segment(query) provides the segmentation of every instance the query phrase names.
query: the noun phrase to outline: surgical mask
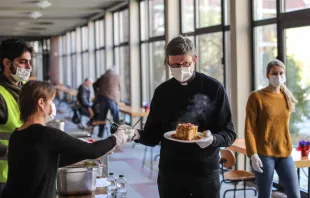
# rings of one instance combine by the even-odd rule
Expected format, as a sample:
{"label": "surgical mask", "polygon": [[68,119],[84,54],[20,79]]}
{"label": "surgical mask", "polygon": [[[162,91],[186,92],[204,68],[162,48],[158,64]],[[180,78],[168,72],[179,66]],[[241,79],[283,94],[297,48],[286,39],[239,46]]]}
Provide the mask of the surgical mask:
{"label": "surgical mask", "polygon": [[51,106],[52,110],[51,114],[48,114],[42,109],[45,114],[45,123],[47,123],[55,119],[56,115],[56,111],[57,113],[56,108],[56,107],[54,103],[52,103]]}
{"label": "surgical mask", "polygon": [[286,78],[285,75],[281,74],[283,75],[271,75],[269,79],[270,84],[274,86],[274,87],[278,87],[286,82]]}
{"label": "surgical mask", "polygon": [[187,81],[192,77],[193,73],[193,71],[191,71],[191,67],[186,67],[174,68],[170,67],[171,75],[177,80],[182,83],[182,82],[186,82]]}
{"label": "surgical mask", "polygon": [[31,69],[29,69],[17,67],[11,62],[11,63],[16,69],[16,73],[14,74],[13,75],[11,71],[11,75],[16,81],[20,82],[23,81],[27,81],[29,78],[31,71]]}

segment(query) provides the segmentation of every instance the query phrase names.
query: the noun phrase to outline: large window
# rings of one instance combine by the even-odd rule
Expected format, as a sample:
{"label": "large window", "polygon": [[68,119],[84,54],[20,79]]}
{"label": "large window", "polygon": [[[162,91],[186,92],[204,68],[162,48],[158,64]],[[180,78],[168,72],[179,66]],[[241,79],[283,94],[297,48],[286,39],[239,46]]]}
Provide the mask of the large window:
{"label": "large window", "polygon": [[140,38],[141,62],[142,80],[141,78],[142,94],[142,103],[149,103],[157,86],[159,85],[167,79],[167,68],[164,62],[165,58],[165,25],[164,4],[164,0],[145,0],[140,2]]}
{"label": "large window", "polygon": [[228,43],[229,39],[229,0],[181,0],[181,30],[182,34],[189,37],[195,43],[198,54],[198,60],[196,66],[196,70],[212,77],[218,80],[226,86],[229,81],[227,80],[226,73],[229,68],[229,61],[225,61],[228,59],[229,49]]}
{"label": "large window", "polygon": [[126,103],[129,104],[131,103],[131,95],[130,81],[131,77],[130,74],[129,51],[128,41],[129,37],[129,22],[128,9],[124,9],[113,13],[113,30],[114,40],[113,38],[114,44],[114,63],[116,71],[119,72],[121,79],[121,98],[120,96],[121,101]]}
{"label": "large window", "polygon": [[95,22],[95,45],[96,63],[96,78],[98,78],[105,72],[104,55],[105,51],[104,44],[104,20],[99,20]]}

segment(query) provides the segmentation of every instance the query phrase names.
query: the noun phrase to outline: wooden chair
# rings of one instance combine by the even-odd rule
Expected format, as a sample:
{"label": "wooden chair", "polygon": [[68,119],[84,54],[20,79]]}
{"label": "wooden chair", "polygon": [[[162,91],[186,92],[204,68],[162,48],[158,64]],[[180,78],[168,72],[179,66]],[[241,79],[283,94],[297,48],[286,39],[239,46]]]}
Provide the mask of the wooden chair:
{"label": "wooden chair", "polygon": [[[226,149],[221,149],[220,151],[221,157],[221,161],[220,159],[221,165],[221,171],[223,178],[222,182],[221,180],[221,186],[223,182],[224,183],[233,183],[234,185],[234,189],[229,189],[224,192],[223,198],[225,198],[227,192],[229,192],[233,191],[234,193],[234,198],[236,197],[236,191],[239,191],[243,190],[244,192],[244,197],[246,197],[246,190],[253,190],[255,193],[255,197],[257,193],[256,189],[252,188],[246,188],[246,181],[253,181],[255,180],[255,176],[252,172],[240,170],[233,170],[231,169],[236,163],[236,159],[234,154],[232,150]],[[243,189],[237,189],[236,187],[239,182],[243,182]],[[224,168],[230,169],[227,172],[224,172]]]}

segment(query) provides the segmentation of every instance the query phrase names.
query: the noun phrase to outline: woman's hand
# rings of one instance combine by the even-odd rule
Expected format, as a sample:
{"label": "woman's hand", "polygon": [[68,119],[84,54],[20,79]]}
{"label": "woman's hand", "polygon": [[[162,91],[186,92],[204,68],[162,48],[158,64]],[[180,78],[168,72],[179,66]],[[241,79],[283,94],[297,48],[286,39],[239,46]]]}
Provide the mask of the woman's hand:
{"label": "woman's hand", "polygon": [[123,147],[126,142],[127,144],[129,137],[125,132],[125,130],[119,129],[112,135],[116,138],[116,146]]}
{"label": "woman's hand", "polygon": [[136,140],[140,138],[140,134],[138,129],[132,128],[131,126],[127,125],[123,124],[125,125],[120,125],[118,128],[118,130],[124,130],[126,134],[127,134],[129,138],[128,141],[132,141]]}

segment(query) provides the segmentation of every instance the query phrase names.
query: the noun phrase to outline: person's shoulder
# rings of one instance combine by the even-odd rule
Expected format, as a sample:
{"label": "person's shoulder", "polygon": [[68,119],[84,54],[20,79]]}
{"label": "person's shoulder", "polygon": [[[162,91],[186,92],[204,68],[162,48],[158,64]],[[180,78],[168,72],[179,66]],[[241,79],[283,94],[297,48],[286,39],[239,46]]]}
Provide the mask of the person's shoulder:
{"label": "person's shoulder", "polygon": [[173,84],[174,84],[176,80],[174,78],[170,78],[170,79],[162,83],[155,89],[155,93],[159,93],[164,92],[168,89],[170,90],[171,86],[173,86]]}
{"label": "person's shoulder", "polygon": [[205,84],[206,84],[210,87],[213,87],[217,89],[220,88],[224,88],[223,84],[218,80],[214,78],[203,73],[197,72],[196,73],[196,77]]}

